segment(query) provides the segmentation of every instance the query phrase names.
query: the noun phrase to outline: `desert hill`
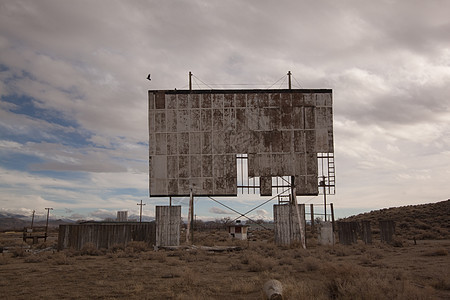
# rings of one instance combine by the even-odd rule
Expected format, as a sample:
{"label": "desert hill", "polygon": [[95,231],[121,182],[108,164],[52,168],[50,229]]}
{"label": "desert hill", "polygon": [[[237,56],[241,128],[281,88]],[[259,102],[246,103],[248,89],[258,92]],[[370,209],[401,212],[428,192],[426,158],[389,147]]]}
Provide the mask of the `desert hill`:
{"label": "desert hill", "polygon": [[450,239],[450,199],[448,200],[435,203],[417,205],[413,205],[383,209],[353,216],[338,220],[341,221],[358,221],[367,220],[371,221],[372,229],[376,234],[378,227],[379,220],[393,220],[396,224],[396,235],[406,239]]}

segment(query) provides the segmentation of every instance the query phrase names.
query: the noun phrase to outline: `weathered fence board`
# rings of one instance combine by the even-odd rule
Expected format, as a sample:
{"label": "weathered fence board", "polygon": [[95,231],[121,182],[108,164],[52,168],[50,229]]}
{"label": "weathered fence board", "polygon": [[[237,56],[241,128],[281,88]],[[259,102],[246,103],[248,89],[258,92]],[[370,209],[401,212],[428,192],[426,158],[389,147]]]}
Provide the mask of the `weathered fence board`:
{"label": "weathered fence board", "polygon": [[107,249],[117,244],[126,245],[132,241],[143,241],[152,246],[155,242],[155,222],[144,222],[142,223],[91,223],[83,224],[59,225],[58,245],[58,249],[73,248],[80,250],[86,243],[91,243],[98,249],[106,248]]}
{"label": "weathered fence board", "polygon": [[357,243],[358,227],[359,227],[357,222],[337,222],[338,226],[339,243],[346,245],[351,245],[349,244]]}
{"label": "weathered fence board", "polygon": [[181,206],[156,206],[156,246],[178,246],[180,243],[180,237],[181,215]]}

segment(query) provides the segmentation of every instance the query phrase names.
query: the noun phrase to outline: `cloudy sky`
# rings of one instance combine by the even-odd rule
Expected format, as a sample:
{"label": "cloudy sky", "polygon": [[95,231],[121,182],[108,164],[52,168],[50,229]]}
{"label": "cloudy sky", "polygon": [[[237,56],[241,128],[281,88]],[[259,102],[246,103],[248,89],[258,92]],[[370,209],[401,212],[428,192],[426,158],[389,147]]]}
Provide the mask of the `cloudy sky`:
{"label": "cloudy sky", "polygon": [[[294,75],[294,88],[333,88],[336,168],[336,195],[329,197],[339,216],[388,207],[435,202],[450,199],[450,17],[450,2],[445,0],[371,1],[352,0],[336,1],[197,0],[181,1],[126,1],[0,0],[0,211],[44,214],[44,207],[53,207],[53,216],[79,218],[102,218],[112,215],[118,210],[128,210],[130,215],[139,211],[138,201],[145,200],[144,215],[153,216],[155,205],[168,204],[168,199],[148,198],[148,155],[147,90],[152,89],[187,89],[189,70],[195,75],[193,89],[208,88],[203,82],[215,88],[286,88],[285,75],[289,69]],[[196,214],[201,218],[235,217],[226,208],[208,199],[196,199]],[[246,196],[235,199],[217,199],[242,212],[247,212],[265,199]],[[251,217],[272,217],[271,202],[252,212]],[[299,202],[322,203],[322,197],[299,197]],[[183,206],[183,216],[187,213],[187,199],[177,198],[172,201]],[[152,81],[145,80],[148,73],[152,73]]]}

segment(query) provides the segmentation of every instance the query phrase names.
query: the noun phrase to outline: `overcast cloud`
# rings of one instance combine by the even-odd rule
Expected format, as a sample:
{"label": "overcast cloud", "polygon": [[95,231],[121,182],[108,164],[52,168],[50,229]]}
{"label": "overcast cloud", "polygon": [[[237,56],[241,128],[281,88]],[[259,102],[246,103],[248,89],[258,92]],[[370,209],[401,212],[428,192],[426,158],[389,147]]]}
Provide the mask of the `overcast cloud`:
{"label": "overcast cloud", "polygon": [[[355,212],[386,207],[442,201],[449,198],[450,190],[450,100],[450,2],[445,0],[373,1],[267,1],[263,0],[235,1],[44,1],[0,0],[0,208],[11,211],[30,211],[53,206],[53,214],[93,217],[114,216],[116,210],[138,211],[136,203],[143,199],[148,204],[143,213],[153,214],[153,205],[167,203],[167,199],[148,199],[148,154],[147,89],[187,89],[188,71],[195,73],[194,89],[207,88],[203,82],[215,88],[268,88],[289,71],[294,74],[294,88],[333,88],[336,161],[336,195],[329,197],[337,209]],[[207,200],[196,203],[199,217],[220,217],[225,210]],[[262,200],[247,197],[228,201],[245,212]],[[299,198],[300,202],[321,203],[321,198]],[[184,199],[175,199],[183,208],[183,215],[187,203]],[[271,88],[287,88],[282,80]],[[145,79],[148,73],[152,73],[152,82]],[[245,87],[224,84],[251,84]],[[263,211],[270,210],[271,203]]]}

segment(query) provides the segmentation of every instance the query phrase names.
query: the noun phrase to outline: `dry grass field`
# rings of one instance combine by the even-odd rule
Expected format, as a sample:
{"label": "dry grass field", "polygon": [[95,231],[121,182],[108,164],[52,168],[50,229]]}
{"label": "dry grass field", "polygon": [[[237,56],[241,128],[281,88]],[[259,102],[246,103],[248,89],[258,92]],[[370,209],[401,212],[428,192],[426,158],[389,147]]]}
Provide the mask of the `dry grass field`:
{"label": "dry grass field", "polygon": [[174,250],[164,250],[154,251],[142,243],[134,242],[125,248],[119,245],[113,249],[100,251],[88,245],[80,251],[68,250],[58,252],[53,249],[56,245],[56,231],[48,242],[36,245],[30,250],[24,249],[20,233],[0,233],[0,246],[9,248],[0,256],[0,293],[2,299],[195,299],[264,299],[262,288],[267,279],[277,279],[282,282],[284,299],[450,299],[450,240],[418,240],[416,246],[412,241],[404,240],[400,248],[375,241],[373,245],[356,244],[349,246],[336,245],[332,247],[317,246],[311,238],[307,250],[274,246],[272,232],[256,231],[250,241],[230,241],[224,231],[196,232],[196,246],[229,245],[240,246],[240,250],[220,252],[207,251],[199,247]]}

